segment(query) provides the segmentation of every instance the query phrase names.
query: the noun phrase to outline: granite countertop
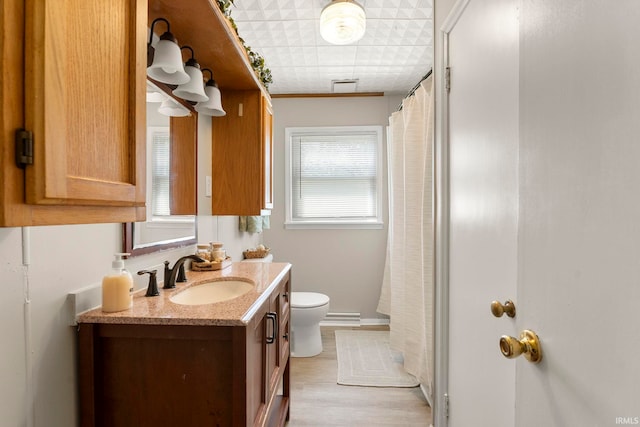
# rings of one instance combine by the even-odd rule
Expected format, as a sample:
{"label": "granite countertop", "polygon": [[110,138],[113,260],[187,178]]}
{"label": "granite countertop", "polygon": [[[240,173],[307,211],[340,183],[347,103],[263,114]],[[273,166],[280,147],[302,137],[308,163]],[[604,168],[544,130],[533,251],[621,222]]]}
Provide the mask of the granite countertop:
{"label": "granite countertop", "polygon": [[[175,289],[167,290],[162,289],[162,284],[159,280],[160,297],[145,297],[146,287],[134,293],[132,308],[120,312],[105,313],[99,308],[78,314],[77,323],[137,324],[142,325],[207,325],[230,326],[244,325],[249,321],[253,314],[268,297],[292,266],[288,263],[269,263],[235,262],[223,270],[202,272],[187,271],[187,282],[177,283]],[[172,296],[192,286],[196,286],[215,279],[232,280],[237,279],[251,281],[256,286],[247,293],[231,300],[211,304],[193,305],[175,304],[169,300]]]}

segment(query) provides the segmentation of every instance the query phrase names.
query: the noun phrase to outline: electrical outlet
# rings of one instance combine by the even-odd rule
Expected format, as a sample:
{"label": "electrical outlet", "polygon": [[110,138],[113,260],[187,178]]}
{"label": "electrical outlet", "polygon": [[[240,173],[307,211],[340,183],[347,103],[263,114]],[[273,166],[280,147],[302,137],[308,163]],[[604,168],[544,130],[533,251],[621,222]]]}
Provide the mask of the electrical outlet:
{"label": "electrical outlet", "polygon": [[205,196],[208,197],[212,197],[212,177],[210,176],[206,176],[205,185]]}

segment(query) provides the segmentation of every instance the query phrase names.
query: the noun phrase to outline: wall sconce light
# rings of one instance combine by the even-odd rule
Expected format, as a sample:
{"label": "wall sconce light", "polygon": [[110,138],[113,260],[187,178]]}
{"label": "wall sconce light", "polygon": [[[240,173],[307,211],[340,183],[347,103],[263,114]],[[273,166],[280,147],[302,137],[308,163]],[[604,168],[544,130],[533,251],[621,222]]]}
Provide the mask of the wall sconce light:
{"label": "wall sconce light", "polygon": [[[157,18],[152,22],[148,47],[148,63],[151,58],[151,63],[147,69],[147,75],[157,81],[168,84],[179,85],[189,81],[189,75],[185,72],[182,60],[181,50],[176,39],[170,31],[169,22],[163,18]],[[163,21],[167,26],[167,30],[160,38],[154,49],[151,45],[154,32],[153,28],[158,21]]]}
{"label": "wall sconce light", "polygon": [[323,39],[330,43],[338,45],[344,45],[354,43],[363,37],[366,29],[366,15],[363,7],[354,0],[332,0],[322,11],[320,17],[320,32]]}
{"label": "wall sconce light", "polygon": [[213,74],[211,70],[206,68],[201,71],[208,71],[210,74],[210,78],[206,84],[205,91],[209,99],[205,102],[200,102],[195,106],[195,110],[199,113],[206,115],[217,117],[221,117],[226,115],[226,113],[223,109],[221,102],[221,93],[216,82],[213,78]]}
{"label": "wall sconce light", "polygon": [[175,117],[184,117],[192,115],[189,110],[170,97],[168,97],[159,105],[158,112],[166,116]]}
{"label": "wall sconce light", "polygon": [[184,46],[180,49],[189,49],[191,52],[191,57],[185,64],[184,68],[189,77],[189,81],[179,85],[179,86],[171,92],[177,96],[188,101],[197,102],[205,102],[210,98],[205,94],[203,76],[199,63],[195,60],[193,49],[189,46]]}
{"label": "wall sconce light", "polygon": [[169,96],[165,93],[154,84],[147,79],[146,90],[146,100],[149,104],[149,102],[160,103],[166,99]]}

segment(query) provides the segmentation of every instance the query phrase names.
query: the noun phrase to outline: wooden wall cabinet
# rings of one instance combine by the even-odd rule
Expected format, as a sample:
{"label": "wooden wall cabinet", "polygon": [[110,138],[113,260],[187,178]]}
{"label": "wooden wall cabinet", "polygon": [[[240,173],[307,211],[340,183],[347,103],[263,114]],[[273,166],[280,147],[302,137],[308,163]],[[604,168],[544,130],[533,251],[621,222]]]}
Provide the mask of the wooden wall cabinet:
{"label": "wooden wall cabinet", "polygon": [[83,323],[79,325],[79,364],[81,411],[81,423],[82,427],[135,425],[139,427],[174,426],[283,426],[289,416],[289,311],[290,273],[286,273],[276,288],[256,311],[247,324],[242,326],[126,325]]}
{"label": "wooden wall cabinet", "polygon": [[187,2],[177,2],[173,0],[149,0],[149,22],[161,16],[170,21],[171,31],[182,45],[189,45],[194,49],[195,55],[202,67],[211,69],[222,94],[222,103],[227,115],[212,118],[213,137],[212,182],[212,214],[217,215],[264,215],[273,207],[272,160],[272,111],[270,97],[257,77],[249,61],[246,51],[234,30],[215,2],[208,0],[191,0]]}
{"label": "wooden wall cabinet", "polygon": [[[102,2],[37,0],[8,0],[1,3],[0,19],[2,23],[1,54],[2,59],[1,108],[3,156],[0,177],[3,184],[0,196],[0,226],[9,226],[136,221],[145,220],[145,101],[147,0],[106,0]],[[16,152],[23,151],[14,140],[17,129],[27,129],[32,135],[33,163],[20,168],[16,164]]]}
{"label": "wooden wall cabinet", "polygon": [[190,116],[180,117],[170,117],[171,144],[170,163],[170,215],[197,215],[196,191],[197,181],[197,129],[198,115],[195,111]]}
{"label": "wooden wall cabinet", "polygon": [[212,172],[213,176],[212,211],[213,215],[260,215],[273,208],[273,115],[270,97],[259,90],[250,90],[246,91],[222,91],[223,105],[227,113],[224,117],[214,118],[212,137]]}

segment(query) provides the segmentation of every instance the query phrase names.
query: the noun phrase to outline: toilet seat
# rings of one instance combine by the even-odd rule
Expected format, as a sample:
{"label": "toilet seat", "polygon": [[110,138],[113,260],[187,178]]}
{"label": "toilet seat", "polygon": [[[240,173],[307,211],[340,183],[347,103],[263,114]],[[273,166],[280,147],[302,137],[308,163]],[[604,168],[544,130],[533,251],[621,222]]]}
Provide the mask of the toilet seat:
{"label": "toilet seat", "polygon": [[330,299],[328,296],[320,293],[310,292],[292,292],[291,303],[292,308],[311,308],[320,307],[325,305],[329,303]]}

